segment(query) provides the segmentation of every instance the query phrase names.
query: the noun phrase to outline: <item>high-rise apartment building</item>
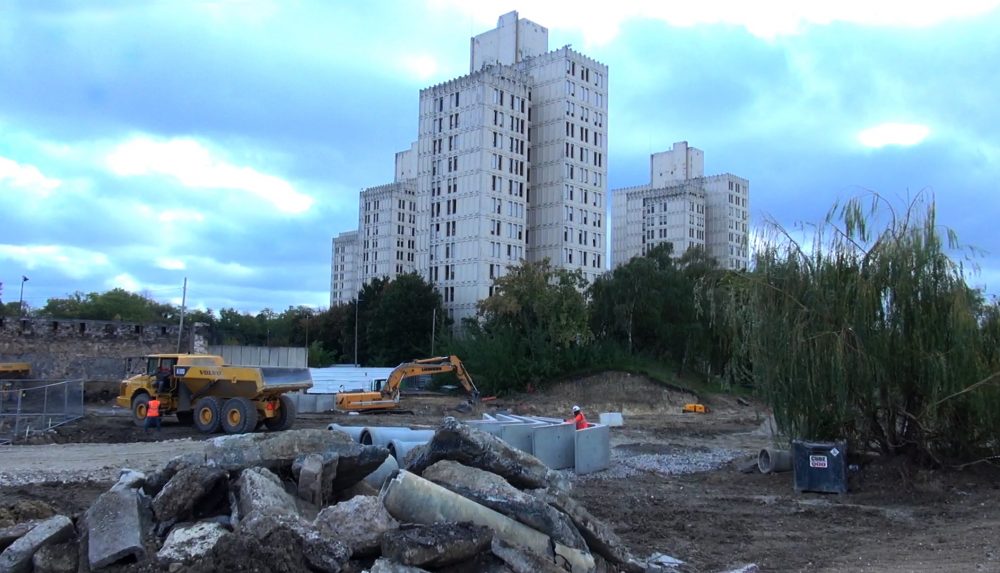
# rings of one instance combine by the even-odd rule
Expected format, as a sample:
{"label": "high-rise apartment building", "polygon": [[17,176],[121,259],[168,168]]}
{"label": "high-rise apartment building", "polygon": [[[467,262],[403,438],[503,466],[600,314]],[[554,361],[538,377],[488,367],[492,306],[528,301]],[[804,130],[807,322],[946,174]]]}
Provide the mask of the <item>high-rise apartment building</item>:
{"label": "high-rise apartment building", "polygon": [[616,267],[662,243],[671,242],[675,256],[680,256],[690,248],[700,246],[725,269],[745,269],[748,263],[748,238],[749,182],[744,178],[729,174],[704,177],[704,155],[701,150],[689,147],[686,142],[678,142],[671,150],[653,154],[650,163],[650,184],[612,190],[612,266]]}
{"label": "high-rise apartment building", "polygon": [[354,299],[360,288],[358,257],[358,230],[341,233],[332,240],[332,262],[330,306],[347,304]]}
{"label": "high-rise apartment building", "polygon": [[[590,281],[605,270],[607,166],[607,66],[565,47],[549,52],[547,29],[512,12],[500,17],[497,28],[471,38],[470,74],[421,90],[417,141],[409,150],[397,153],[395,183],[362,191],[359,226],[359,281],[363,284],[378,276],[394,276],[414,269],[439,288],[446,310],[455,321],[475,315],[477,301],[490,296],[493,281],[519,262],[549,260],[557,267],[581,270]],[[412,219],[412,227],[392,227]],[[412,247],[407,231],[417,238]],[[330,298],[343,301],[343,293]]]}

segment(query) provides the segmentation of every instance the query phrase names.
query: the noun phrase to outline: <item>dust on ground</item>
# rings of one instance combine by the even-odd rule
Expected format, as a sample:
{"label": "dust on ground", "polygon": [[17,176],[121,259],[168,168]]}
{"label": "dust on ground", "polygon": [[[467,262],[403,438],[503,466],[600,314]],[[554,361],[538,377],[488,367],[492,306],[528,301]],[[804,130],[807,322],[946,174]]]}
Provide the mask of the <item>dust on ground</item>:
{"label": "dust on ground", "polygon": [[[767,414],[756,404],[745,405],[728,396],[708,396],[709,414],[682,414],[681,405],[696,399],[690,394],[658,385],[640,376],[610,373],[555,385],[545,391],[486,402],[468,414],[455,409],[463,400],[461,396],[403,397],[406,413],[352,416],[345,414],[300,415],[296,428],[325,428],[330,422],[348,426],[384,425],[435,426],[446,416],[477,419],[483,413],[507,411],[520,414],[569,417],[572,404],[579,404],[594,422],[601,411],[623,411],[626,426],[612,429],[612,468],[576,479],[574,496],[597,516],[609,523],[638,556],[661,551],[686,561],[694,571],[715,571],[745,563],[757,563],[763,571],[1000,571],[1000,553],[994,540],[1000,528],[1000,471],[991,466],[975,466],[963,471],[915,471],[897,463],[876,462],[865,466],[848,495],[794,494],[791,473],[769,475],[740,473],[738,467],[771,441]],[[0,524],[58,512],[76,518],[110,485],[121,465],[145,467],[159,465],[189,446],[196,447],[207,437],[166,417],[162,433],[147,434],[131,423],[127,411],[96,403],[84,419],[36,437],[34,445],[0,447],[0,482],[30,461],[45,483],[0,487]],[[100,479],[73,476],[80,464],[96,463],[109,473]],[[101,459],[93,462],[85,444],[92,444]]]}

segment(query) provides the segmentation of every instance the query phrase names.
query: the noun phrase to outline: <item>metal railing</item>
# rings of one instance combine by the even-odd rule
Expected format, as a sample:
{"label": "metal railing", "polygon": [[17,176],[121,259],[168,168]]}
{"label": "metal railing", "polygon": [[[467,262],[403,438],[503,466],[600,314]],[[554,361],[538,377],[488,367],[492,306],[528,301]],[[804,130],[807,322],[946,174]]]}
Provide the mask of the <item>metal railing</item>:
{"label": "metal railing", "polygon": [[17,440],[27,438],[32,433],[46,430],[80,418],[84,415],[84,380],[79,379],[62,381],[44,380],[0,380],[0,443],[11,443]]}

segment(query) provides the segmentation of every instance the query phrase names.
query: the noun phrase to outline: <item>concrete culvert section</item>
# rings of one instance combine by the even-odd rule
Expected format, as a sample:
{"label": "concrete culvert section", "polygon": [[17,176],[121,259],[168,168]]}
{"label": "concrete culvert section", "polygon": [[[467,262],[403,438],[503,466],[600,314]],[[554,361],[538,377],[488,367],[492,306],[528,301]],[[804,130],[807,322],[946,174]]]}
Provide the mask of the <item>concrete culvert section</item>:
{"label": "concrete culvert section", "polygon": [[387,447],[392,440],[396,440],[410,442],[426,442],[432,439],[435,433],[435,430],[415,430],[403,427],[366,427],[360,434],[360,443],[364,445],[371,445]]}
{"label": "concrete culvert section", "polygon": [[776,473],[791,471],[792,467],[791,455],[790,451],[767,448],[759,450],[757,465],[760,472],[765,474]]}

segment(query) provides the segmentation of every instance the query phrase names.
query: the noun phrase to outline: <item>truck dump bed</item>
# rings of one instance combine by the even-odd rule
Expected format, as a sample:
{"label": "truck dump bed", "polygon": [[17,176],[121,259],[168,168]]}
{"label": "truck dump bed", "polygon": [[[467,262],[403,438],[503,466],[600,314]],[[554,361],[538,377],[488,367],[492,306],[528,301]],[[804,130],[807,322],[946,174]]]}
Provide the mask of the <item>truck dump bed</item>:
{"label": "truck dump bed", "polygon": [[284,392],[311,388],[313,384],[309,368],[272,367],[260,367],[265,392],[270,391],[280,391]]}

